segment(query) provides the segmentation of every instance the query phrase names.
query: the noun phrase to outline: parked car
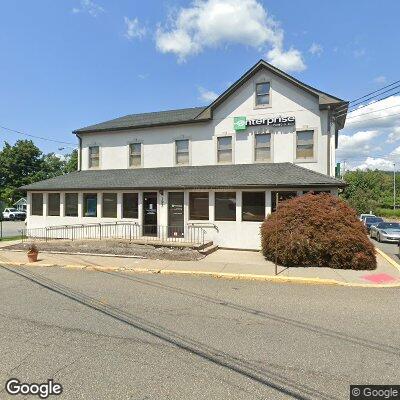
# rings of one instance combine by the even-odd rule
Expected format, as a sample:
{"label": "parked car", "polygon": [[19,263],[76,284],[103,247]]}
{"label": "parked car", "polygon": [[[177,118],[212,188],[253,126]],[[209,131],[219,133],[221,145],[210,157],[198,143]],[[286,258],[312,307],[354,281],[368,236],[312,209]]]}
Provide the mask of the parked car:
{"label": "parked car", "polygon": [[379,242],[385,241],[389,242],[393,242],[395,243],[400,241],[400,224],[395,222],[381,222],[375,226],[371,226],[370,231],[370,237],[375,239]]}
{"label": "parked car", "polygon": [[368,217],[375,217],[375,215],[373,214],[360,214],[360,217],[359,218],[361,222],[364,222],[365,218]]}
{"label": "parked car", "polygon": [[5,208],[2,214],[4,220],[20,220],[24,221],[26,218],[26,213],[22,211],[19,211],[15,208]]}
{"label": "parked car", "polygon": [[372,226],[375,226],[382,222],[384,222],[383,218],[379,217],[371,216],[366,216],[364,220],[364,224],[368,232],[369,233]]}

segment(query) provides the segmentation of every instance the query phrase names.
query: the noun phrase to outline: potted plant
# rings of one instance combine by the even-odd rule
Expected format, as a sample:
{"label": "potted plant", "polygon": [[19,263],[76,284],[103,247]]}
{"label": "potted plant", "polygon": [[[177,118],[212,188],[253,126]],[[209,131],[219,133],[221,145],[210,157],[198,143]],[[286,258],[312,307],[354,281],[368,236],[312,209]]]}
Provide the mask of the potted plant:
{"label": "potted plant", "polygon": [[35,262],[37,261],[38,253],[38,249],[36,245],[34,244],[30,244],[28,248],[28,254],[27,252],[29,262]]}

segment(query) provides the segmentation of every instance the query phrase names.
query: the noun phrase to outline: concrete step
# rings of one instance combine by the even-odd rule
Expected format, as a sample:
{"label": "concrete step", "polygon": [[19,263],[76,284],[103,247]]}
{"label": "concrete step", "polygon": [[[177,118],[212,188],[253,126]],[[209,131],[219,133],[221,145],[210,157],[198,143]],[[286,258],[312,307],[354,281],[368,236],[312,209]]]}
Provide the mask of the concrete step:
{"label": "concrete step", "polygon": [[208,246],[199,251],[200,253],[204,255],[208,255],[218,250],[218,245],[214,245],[211,241],[211,244]]}

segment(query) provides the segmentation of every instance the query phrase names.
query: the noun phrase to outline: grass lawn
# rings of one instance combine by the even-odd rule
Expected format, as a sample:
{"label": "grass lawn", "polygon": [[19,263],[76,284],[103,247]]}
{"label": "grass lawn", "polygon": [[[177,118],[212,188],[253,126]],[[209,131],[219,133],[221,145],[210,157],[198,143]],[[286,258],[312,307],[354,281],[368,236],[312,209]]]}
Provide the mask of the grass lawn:
{"label": "grass lawn", "polygon": [[18,236],[13,236],[0,238],[0,241],[9,241],[18,240],[22,240],[22,239],[21,235],[16,235]]}

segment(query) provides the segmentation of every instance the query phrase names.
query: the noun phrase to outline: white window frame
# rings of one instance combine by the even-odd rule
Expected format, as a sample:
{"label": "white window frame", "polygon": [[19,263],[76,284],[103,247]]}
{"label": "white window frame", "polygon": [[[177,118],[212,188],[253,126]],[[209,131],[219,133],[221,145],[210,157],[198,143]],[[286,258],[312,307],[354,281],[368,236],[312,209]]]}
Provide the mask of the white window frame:
{"label": "white window frame", "polygon": [[[128,143],[127,147],[128,157],[127,164],[128,162],[128,168],[134,168],[132,169],[138,168],[142,168],[143,166],[143,162],[144,146],[142,141],[136,141]],[[130,153],[131,145],[135,145],[133,144],[140,144],[140,165],[131,165],[130,162]]]}
{"label": "white window frame", "polygon": [[[215,164],[222,165],[228,165],[235,164],[235,134],[231,133],[227,134],[221,135],[216,135],[215,138]],[[219,162],[218,157],[218,140],[219,138],[223,138],[226,137],[231,137],[231,150],[232,154],[231,161],[229,162]]]}
{"label": "white window frame", "polygon": [[[191,165],[191,140],[187,138],[178,138],[174,140],[174,165],[177,166],[186,166]],[[187,141],[188,143],[188,163],[186,164],[178,164],[177,159],[177,153],[178,155],[177,148],[177,142],[180,141]]]}
{"label": "white window frame", "polygon": [[[271,80],[266,78],[267,77],[260,77],[254,81],[254,109],[260,109],[271,108],[272,106],[272,84]],[[257,85],[259,84],[263,84],[263,83],[267,84],[268,82],[269,86],[269,103],[267,104],[257,104]]]}
{"label": "white window frame", "polygon": [[[101,146],[97,144],[92,144],[88,146],[88,169],[100,169],[101,165]],[[95,147],[98,147],[98,155],[99,161],[98,166],[91,166],[91,151],[90,149]]]}
{"label": "white window frame", "polygon": [[[294,133],[294,157],[295,163],[305,163],[316,162],[318,157],[317,156],[317,146],[318,142],[317,138],[318,134],[318,129],[313,127],[304,127],[300,129],[296,129]],[[297,133],[299,132],[303,132],[305,131],[313,131],[313,157],[305,158],[297,158]]]}
{"label": "white window frame", "polygon": [[[253,163],[272,163],[273,161],[273,151],[274,147],[273,142],[274,135],[269,131],[264,131],[266,132],[261,132],[253,134],[253,147],[252,145],[253,151]],[[270,158],[267,160],[256,160],[256,136],[258,136],[259,135],[270,135]]]}

